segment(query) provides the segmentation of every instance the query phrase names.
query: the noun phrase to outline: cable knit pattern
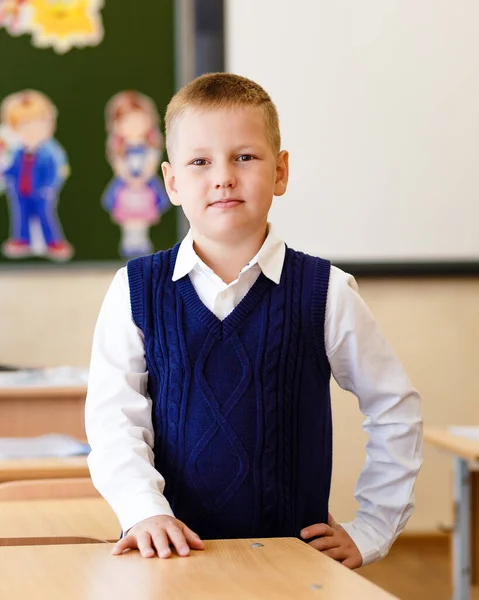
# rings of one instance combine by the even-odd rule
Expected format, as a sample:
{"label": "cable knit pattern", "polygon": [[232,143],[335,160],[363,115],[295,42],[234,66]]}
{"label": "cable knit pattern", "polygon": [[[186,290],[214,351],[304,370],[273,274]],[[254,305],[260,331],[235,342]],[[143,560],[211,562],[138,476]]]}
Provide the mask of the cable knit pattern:
{"label": "cable knit pattern", "polygon": [[299,253],[295,253],[292,260],[288,262],[288,277],[291,282],[287,287],[288,291],[288,309],[290,328],[290,343],[286,353],[286,375],[284,381],[284,409],[283,422],[284,432],[283,439],[284,449],[283,460],[284,482],[284,505],[285,525],[290,530],[294,529],[294,520],[293,509],[294,499],[292,482],[294,475],[294,465],[292,461],[296,456],[294,449],[293,439],[296,422],[296,412],[292,406],[294,385],[298,355],[298,346],[300,339],[299,332],[300,302],[302,290],[302,278],[303,256]]}
{"label": "cable knit pattern", "polygon": [[[163,389],[162,400],[158,405],[154,415],[156,423],[163,420],[163,434],[160,438],[164,444],[163,451],[169,465],[168,474],[174,471],[178,462],[178,454],[182,439],[179,429],[182,393],[184,378],[183,357],[180,351],[179,333],[183,330],[177,327],[177,299],[175,293],[167,294],[162,292],[168,285],[168,262],[164,263],[161,259],[161,255],[157,254],[153,263],[153,280],[155,288],[154,298],[162,297],[163,314],[156,313],[157,321],[156,329],[164,328],[164,335],[159,338],[160,343],[155,345],[154,362],[162,361],[162,357],[167,356],[168,360],[162,362],[166,366],[164,376],[166,385]],[[169,475],[168,484],[174,501],[176,490],[175,482],[176,478]],[[161,455],[154,458],[157,469],[161,469]],[[161,273],[161,277],[155,278],[156,273]],[[155,269],[157,262],[159,267]]]}
{"label": "cable knit pattern", "polygon": [[[264,420],[263,475],[263,526],[268,533],[267,538],[276,535],[275,526],[278,520],[278,505],[281,500],[282,491],[277,484],[277,474],[279,470],[280,461],[278,455],[278,385],[279,371],[278,367],[283,337],[284,310],[285,294],[273,290],[269,300],[268,313],[268,322],[266,330],[268,334],[264,359]],[[286,276],[283,270],[282,279]]]}
{"label": "cable knit pattern", "polygon": [[149,376],[148,389],[153,401],[153,419],[155,435],[155,465],[165,478],[165,494],[177,516],[204,538],[298,536],[301,527],[327,519],[332,457],[331,440],[331,414],[329,388],[330,370],[324,347],[324,319],[330,266],[328,262],[287,249],[280,284],[276,285],[262,274],[245,297],[228,317],[221,321],[201,302],[189,278],[185,277],[174,283],[172,276],[179,246],[171,250],[131,261],[128,266],[132,316],[145,335],[145,355]]}

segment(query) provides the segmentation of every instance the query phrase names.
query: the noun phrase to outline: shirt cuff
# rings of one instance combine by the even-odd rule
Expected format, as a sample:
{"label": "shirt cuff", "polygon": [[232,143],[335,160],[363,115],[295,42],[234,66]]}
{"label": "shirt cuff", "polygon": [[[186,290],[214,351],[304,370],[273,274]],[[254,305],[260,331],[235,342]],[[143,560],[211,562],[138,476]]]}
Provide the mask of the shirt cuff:
{"label": "shirt cuff", "polygon": [[362,566],[365,566],[382,558],[387,555],[390,547],[378,534],[374,529],[366,525],[360,525],[355,521],[345,523],[340,524],[346,531],[358,548],[363,560]]}
{"label": "shirt cuff", "polygon": [[120,507],[115,507],[115,511],[120,522],[123,534],[121,535],[126,535],[126,532],[139,522],[151,517],[164,515],[175,516],[166,498],[163,494],[145,493],[130,498]]}

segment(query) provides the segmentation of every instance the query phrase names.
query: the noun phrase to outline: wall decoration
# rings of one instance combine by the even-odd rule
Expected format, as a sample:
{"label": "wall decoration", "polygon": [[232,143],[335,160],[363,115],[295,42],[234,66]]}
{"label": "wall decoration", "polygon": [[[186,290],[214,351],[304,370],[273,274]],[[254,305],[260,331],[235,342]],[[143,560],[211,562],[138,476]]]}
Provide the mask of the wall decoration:
{"label": "wall decoration", "polygon": [[160,131],[158,111],[152,99],[136,91],[125,91],[117,94],[110,100],[106,108],[107,148],[107,157],[115,176],[105,191],[102,202],[105,209],[110,212],[111,220],[122,228],[119,252],[122,257],[129,258],[146,254],[154,250],[149,235],[149,228],[159,222],[162,214],[169,208],[170,204],[162,182],[157,173],[163,150],[163,137]]}
{"label": "wall decoration", "polygon": [[32,34],[32,44],[39,48],[52,47],[57,53],[64,53],[75,47],[96,46],[102,41],[104,33],[100,11],[103,5],[103,0],[0,0],[0,23],[11,35],[16,36],[26,33]]}
{"label": "wall decoration", "polygon": [[[96,7],[94,14],[101,16],[100,28],[105,28],[105,40],[100,44],[59,54],[52,48],[38,48],[32,42],[31,20],[45,14],[33,9],[59,6],[58,0],[8,0],[8,16],[6,0],[0,0],[3,22],[0,28],[0,54],[1,60],[0,102],[24,89],[38,90],[47,98],[58,116],[51,129],[52,135],[45,148],[59,172],[53,202],[49,203],[65,246],[53,257],[53,248],[49,255],[39,218],[33,217],[28,220],[29,245],[17,247],[5,244],[16,236],[15,215],[20,215],[13,177],[6,174],[15,157],[25,147],[16,130],[0,118],[0,267],[19,272],[40,268],[61,272],[73,269],[77,266],[119,268],[131,254],[145,250],[160,251],[174,246],[183,234],[183,220],[179,231],[180,210],[170,204],[163,187],[163,180],[159,166],[163,149],[162,126],[159,119],[175,91],[175,51],[178,46],[175,36],[175,0],[142,0],[140,10],[132,0],[88,1],[84,6]],[[140,123],[153,124],[135,149],[135,141],[129,135],[127,117],[123,146],[121,133],[123,119],[118,115],[117,126],[105,122],[105,109],[110,100],[124,90],[137,90],[147,98],[144,110],[137,111]],[[147,207],[139,219],[132,218],[131,205]],[[122,164],[130,166],[130,180],[122,176]],[[64,6],[80,6],[77,0],[65,0]],[[66,179],[69,163],[73,171]],[[120,255],[118,248],[123,246],[125,251]]]}
{"label": "wall decoration", "polygon": [[3,176],[3,172],[12,164],[15,149],[18,147],[19,143],[18,137],[14,133],[12,129],[0,123],[0,194],[5,190],[5,179]]}
{"label": "wall decoration", "polygon": [[31,26],[33,35],[32,42],[36,47],[52,47],[59,53],[65,53],[73,47],[96,46],[102,41],[104,35],[100,12],[102,5],[102,0],[29,0],[32,10]]}
{"label": "wall decoration", "polygon": [[0,0],[0,27],[4,27],[10,35],[15,36],[21,35],[30,31],[31,11],[29,5],[29,0]]}
{"label": "wall decoration", "polygon": [[54,137],[57,117],[57,109],[51,100],[41,92],[33,90],[27,90],[8,95],[1,104],[0,111],[3,150],[1,154],[0,171],[3,180],[8,203],[10,222],[10,237],[3,243],[2,250],[5,257],[15,259],[38,255],[57,261],[67,261],[73,256],[73,248],[64,238],[57,214],[57,206],[60,192],[69,173],[68,159],[64,149]]}

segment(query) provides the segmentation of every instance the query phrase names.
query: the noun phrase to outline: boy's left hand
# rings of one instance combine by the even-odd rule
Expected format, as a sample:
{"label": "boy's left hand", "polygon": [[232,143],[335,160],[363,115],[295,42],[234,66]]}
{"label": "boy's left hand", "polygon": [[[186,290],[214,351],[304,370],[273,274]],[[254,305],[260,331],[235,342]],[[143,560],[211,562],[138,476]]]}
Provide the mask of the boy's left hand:
{"label": "boy's left hand", "polygon": [[342,526],[336,522],[330,513],[328,513],[328,524],[322,523],[314,524],[305,528],[301,532],[301,537],[306,540],[317,536],[321,537],[310,542],[309,545],[351,569],[355,569],[361,567],[362,563],[362,557],[357,547],[350,536]]}

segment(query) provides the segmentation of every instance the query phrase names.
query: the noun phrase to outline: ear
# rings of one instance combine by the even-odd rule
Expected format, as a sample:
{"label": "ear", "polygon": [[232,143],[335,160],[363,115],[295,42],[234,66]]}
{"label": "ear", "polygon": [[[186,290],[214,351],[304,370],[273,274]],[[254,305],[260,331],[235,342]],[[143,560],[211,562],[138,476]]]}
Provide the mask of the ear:
{"label": "ear", "polygon": [[173,166],[168,162],[163,162],[161,166],[165,185],[166,190],[170,200],[173,205],[177,206],[181,205],[178,192],[176,188],[176,183]]}
{"label": "ear", "polygon": [[279,196],[283,195],[286,191],[288,182],[289,174],[289,154],[286,150],[282,150],[278,155],[276,163],[276,176],[274,188],[274,195]]}

